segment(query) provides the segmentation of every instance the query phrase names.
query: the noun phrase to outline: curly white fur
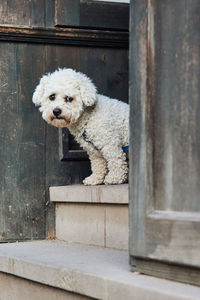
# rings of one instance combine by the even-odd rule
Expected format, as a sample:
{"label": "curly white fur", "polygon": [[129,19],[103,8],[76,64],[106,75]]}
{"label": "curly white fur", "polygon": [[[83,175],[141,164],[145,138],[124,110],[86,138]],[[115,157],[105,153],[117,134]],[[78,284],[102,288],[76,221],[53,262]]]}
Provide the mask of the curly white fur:
{"label": "curly white fur", "polygon": [[[96,88],[90,79],[85,75],[70,69],[59,69],[54,72],[43,76],[33,95],[33,101],[37,106],[41,106],[42,117],[50,124],[57,127],[67,127],[76,140],[88,153],[91,163],[92,174],[83,181],[84,185],[113,184],[119,184],[127,181],[128,172],[128,168],[126,160],[126,156],[121,147],[127,146],[129,142],[128,131],[129,108],[128,104],[122,102],[115,99],[111,99],[105,96],[97,94]],[[57,117],[55,114],[55,109],[59,109],[60,113]]]}

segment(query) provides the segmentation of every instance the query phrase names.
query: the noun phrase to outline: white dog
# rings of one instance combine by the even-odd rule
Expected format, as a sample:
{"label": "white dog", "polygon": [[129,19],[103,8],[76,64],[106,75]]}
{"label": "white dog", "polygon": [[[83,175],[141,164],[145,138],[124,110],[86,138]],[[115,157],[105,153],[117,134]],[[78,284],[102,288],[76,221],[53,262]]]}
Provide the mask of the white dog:
{"label": "white dog", "polygon": [[83,74],[70,69],[58,69],[53,73],[45,75],[41,78],[39,85],[37,86],[33,95],[33,101],[35,105],[40,106],[40,110],[43,118],[50,124],[57,127],[67,127],[76,140],[88,153],[91,163],[92,174],[83,181],[84,185],[113,184],[119,184],[127,182],[128,170],[125,151],[124,153],[123,148],[128,146],[129,140],[128,133],[129,107],[126,103],[97,94],[96,88],[89,78]]}

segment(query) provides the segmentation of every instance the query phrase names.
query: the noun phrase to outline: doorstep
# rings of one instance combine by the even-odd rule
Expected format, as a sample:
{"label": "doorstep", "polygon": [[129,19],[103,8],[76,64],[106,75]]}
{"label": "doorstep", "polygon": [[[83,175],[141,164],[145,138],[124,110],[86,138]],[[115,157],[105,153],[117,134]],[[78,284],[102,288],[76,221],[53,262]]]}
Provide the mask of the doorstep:
{"label": "doorstep", "polygon": [[128,234],[129,230],[128,225],[128,184],[123,184],[121,185],[103,185],[95,186],[73,185],[53,187],[50,187],[50,201],[55,203],[55,218],[56,238],[67,242],[87,244],[88,245],[99,246],[121,250],[128,250]]}
{"label": "doorstep", "polygon": [[162,300],[200,300],[200,288],[185,284],[152,277],[130,272],[129,262],[128,252],[98,247],[81,245],[77,244],[70,244],[55,240],[53,241],[36,241],[6,244],[0,244],[0,272],[11,274],[35,282],[51,287],[57,288],[96,299],[125,300]]}
{"label": "doorstep", "polygon": [[50,200],[53,202],[62,202],[85,203],[98,203],[121,204],[128,204],[128,184],[122,184],[118,185],[103,185],[91,186],[77,185],[59,186],[51,187],[49,188],[50,192]]}

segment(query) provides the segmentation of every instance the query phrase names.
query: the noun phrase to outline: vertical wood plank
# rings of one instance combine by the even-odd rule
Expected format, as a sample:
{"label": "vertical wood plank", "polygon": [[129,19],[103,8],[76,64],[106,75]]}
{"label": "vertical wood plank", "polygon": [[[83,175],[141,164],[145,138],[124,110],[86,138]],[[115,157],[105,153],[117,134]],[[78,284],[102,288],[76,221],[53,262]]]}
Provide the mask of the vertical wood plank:
{"label": "vertical wood plank", "polygon": [[58,26],[79,26],[80,24],[80,0],[55,0],[55,25]]}
{"label": "vertical wood plank", "polygon": [[181,1],[179,0],[175,3],[171,1],[154,3],[154,17],[156,21],[155,28],[156,61],[155,82],[155,102],[153,119],[154,127],[154,155],[156,158],[154,165],[155,197],[156,209],[162,210],[189,211],[196,211],[199,206],[199,178],[200,174],[199,155],[200,143],[198,137],[200,134],[200,105],[199,101],[200,87],[200,62],[199,58],[200,48],[199,22],[200,4],[199,0],[193,0],[190,4],[187,0]]}
{"label": "vertical wood plank", "polygon": [[22,43],[17,45],[17,71],[18,89],[20,104],[20,113],[22,125],[20,141],[19,174],[21,181],[19,185],[19,193],[21,196],[21,208],[25,202],[29,205],[30,220],[33,222],[27,227],[27,237],[30,233],[30,228],[32,225],[32,238],[44,237],[45,219],[45,125],[42,121],[39,114],[34,109],[32,102],[32,92],[34,88],[33,80],[42,66],[41,66],[41,58],[44,62],[45,55],[44,46],[35,45]]}
{"label": "vertical wood plank", "polygon": [[0,89],[0,120],[1,124],[0,129],[0,136],[1,140],[0,147],[0,183],[1,181],[0,190],[0,241],[8,238],[12,238],[16,234],[16,229],[13,223],[13,218],[15,219],[18,214],[19,207],[16,204],[13,208],[12,197],[17,198],[16,166],[15,163],[18,156],[18,149],[17,145],[18,131],[17,127],[20,122],[19,118],[16,118],[16,112],[18,108],[18,100],[16,80],[16,69],[15,58],[16,46],[11,43],[0,43],[0,74],[1,78]]}
{"label": "vertical wood plank", "polygon": [[130,238],[130,253],[140,253],[141,249],[143,249],[142,253],[145,253],[146,248],[145,239],[145,233],[146,221],[145,223],[146,206],[151,198],[151,193],[149,193],[149,185],[146,174],[148,174],[147,169],[150,163],[147,158],[148,157],[147,146],[147,134],[146,127],[148,95],[147,88],[147,51],[146,47],[147,43],[147,0],[138,0],[133,4],[132,0],[130,10],[131,16],[130,29],[131,33],[130,38],[130,62],[129,66],[130,74],[130,136],[130,147],[129,164],[130,168],[129,177],[130,205],[129,214],[130,212]]}
{"label": "vertical wood plank", "polygon": [[40,64],[41,60],[41,52],[38,56],[39,47],[25,44],[10,44],[0,43],[1,57],[5,57],[1,64],[0,77],[4,79],[0,95],[1,117],[1,145],[0,149],[1,155],[0,166],[1,185],[1,194],[0,198],[1,206],[1,223],[0,231],[1,241],[7,240],[19,240],[44,238],[45,215],[44,210],[45,200],[44,196],[45,188],[45,162],[44,158],[45,150],[45,143],[44,126],[38,126],[41,122],[40,116],[35,113],[31,102],[33,88],[32,79]]}
{"label": "vertical wood plank", "polygon": [[16,1],[8,0],[4,0],[0,2],[0,23],[3,24],[23,25],[32,26],[44,26],[44,17],[45,9],[44,0],[30,0],[32,1],[24,0],[14,0]]}
{"label": "vertical wood plank", "polygon": [[45,6],[45,26],[48,27],[54,27],[55,25],[55,0],[44,0]]}

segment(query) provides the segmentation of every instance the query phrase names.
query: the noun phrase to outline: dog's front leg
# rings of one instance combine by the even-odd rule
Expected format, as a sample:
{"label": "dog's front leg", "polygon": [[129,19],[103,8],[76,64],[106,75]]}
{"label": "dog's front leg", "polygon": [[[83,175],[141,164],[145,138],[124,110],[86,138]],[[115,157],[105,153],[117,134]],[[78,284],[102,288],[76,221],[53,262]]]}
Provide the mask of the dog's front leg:
{"label": "dog's front leg", "polygon": [[100,152],[94,149],[91,151],[89,151],[87,150],[91,164],[92,174],[88,177],[83,180],[84,185],[98,185],[103,183],[104,181],[105,176],[107,173],[107,164],[105,160],[100,153]]}
{"label": "dog's front leg", "polygon": [[121,184],[127,182],[128,178],[128,167],[126,159],[126,155],[123,151],[121,147],[116,147],[116,145],[107,145],[102,149],[102,153],[106,161],[107,161],[108,173],[105,178],[104,181],[105,184]]}

